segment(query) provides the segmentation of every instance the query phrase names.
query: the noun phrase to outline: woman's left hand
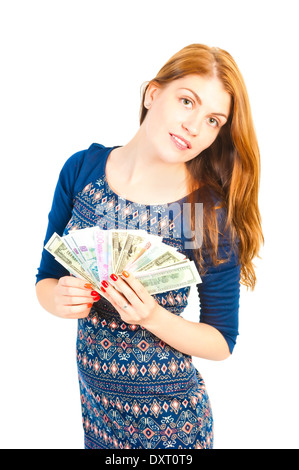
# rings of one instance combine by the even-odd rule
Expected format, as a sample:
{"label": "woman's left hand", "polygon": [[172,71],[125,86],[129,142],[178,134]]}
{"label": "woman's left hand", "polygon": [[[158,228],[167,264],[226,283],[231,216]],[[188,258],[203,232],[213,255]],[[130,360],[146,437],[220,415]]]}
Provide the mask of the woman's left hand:
{"label": "woman's left hand", "polygon": [[[130,273],[123,271],[121,277],[111,273],[109,284],[107,281],[102,281],[102,287],[101,288],[108,300],[119,313],[123,321],[130,324],[134,324],[146,327],[146,326],[154,317],[157,312],[161,307],[140,282]],[[117,289],[121,291],[120,293]]]}

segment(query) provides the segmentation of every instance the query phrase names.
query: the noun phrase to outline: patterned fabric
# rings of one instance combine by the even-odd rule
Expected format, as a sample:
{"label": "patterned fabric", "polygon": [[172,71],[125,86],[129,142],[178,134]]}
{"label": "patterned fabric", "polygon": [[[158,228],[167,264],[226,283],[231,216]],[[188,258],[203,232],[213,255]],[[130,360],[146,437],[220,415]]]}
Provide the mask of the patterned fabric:
{"label": "patterned fabric", "polygon": [[[203,379],[192,363],[191,357],[176,350],[139,325],[125,324],[118,313],[110,303],[102,297],[92,308],[88,317],[78,321],[77,350],[77,361],[81,396],[82,414],[86,448],[109,449],[173,449],[213,448],[213,418],[208,396]],[[90,183],[75,197],[72,216],[64,231],[64,235],[74,230],[97,225],[105,229],[119,228],[140,229],[163,236],[164,242],[177,248],[180,252],[184,252],[180,235],[177,231],[180,214],[167,211],[167,205],[146,206],[128,201],[115,194],[108,185],[105,174],[102,177]],[[180,315],[187,305],[190,287],[153,295],[158,303],[176,315]]]}

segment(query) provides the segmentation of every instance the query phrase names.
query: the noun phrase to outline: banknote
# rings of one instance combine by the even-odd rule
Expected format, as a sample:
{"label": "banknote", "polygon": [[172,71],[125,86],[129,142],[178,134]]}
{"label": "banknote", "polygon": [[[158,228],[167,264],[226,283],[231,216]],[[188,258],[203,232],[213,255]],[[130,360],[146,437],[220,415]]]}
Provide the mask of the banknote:
{"label": "banknote", "polygon": [[182,254],[176,251],[169,248],[170,249],[164,250],[160,255],[154,256],[156,257],[142,266],[134,270],[134,263],[131,267],[133,272],[148,271],[157,270],[170,265],[179,264],[186,262],[186,257]]}
{"label": "banknote", "polygon": [[98,268],[98,272],[100,280],[108,280],[109,275],[108,268],[108,232],[107,230],[103,230],[98,227],[94,227],[94,241]]}
{"label": "banknote", "polygon": [[114,273],[116,273],[117,265],[124,247],[126,239],[128,235],[126,230],[113,230],[111,231],[110,240],[112,255],[112,264],[111,268]]}
{"label": "banknote", "polygon": [[124,262],[122,266],[122,270],[131,270],[131,266],[144,254],[150,249],[153,245],[161,243],[162,244],[163,237],[158,236],[149,234],[146,234],[145,238],[142,241],[142,238],[137,236],[132,241],[132,246],[129,253],[127,259],[127,264]]}
{"label": "banknote", "polygon": [[[116,268],[117,264],[122,252],[127,237],[130,230],[114,229],[109,231],[108,236],[108,271],[109,275],[116,272]],[[147,233],[142,230],[139,231]]]}
{"label": "banknote", "polygon": [[75,276],[86,280],[90,283],[94,284],[92,279],[88,272],[84,268],[78,261],[78,260],[69,248],[64,242],[62,238],[56,233],[54,233],[45,246],[45,249],[54,256],[57,261],[66,268],[69,272]]}
{"label": "banknote", "polygon": [[194,262],[189,260],[177,266],[175,265],[162,268],[156,271],[146,272],[139,272],[133,274],[141,283],[151,295],[185,287],[194,285],[202,282]]}
{"label": "banknote", "polygon": [[[104,230],[96,226],[72,231],[68,234],[61,237],[55,232],[45,247],[70,273],[91,283],[94,289],[100,293],[103,297],[107,298],[100,288],[102,280],[110,281],[109,275],[116,272],[119,276],[124,269],[132,273],[146,288],[150,294],[154,294],[184,287],[201,282],[195,263],[187,258],[174,247],[163,242],[163,237],[149,234],[144,230]],[[114,285],[117,290],[122,291]]]}
{"label": "banknote", "polygon": [[120,252],[118,256],[117,261],[114,267],[114,272],[119,275],[127,266],[140,256],[140,251],[145,251],[151,246],[153,242],[158,243],[158,239],[160,242],[160,237],[153,237],[152,235],[148,235],[145,231],[140,231],[139,233],[135,230],[130,232],[128,230],[126,235]]}
{"label": "banknote", "polygon": [[85,280],[92,285],[94,290],[100,292],[103,297],[107,299],[105,295],[100,289],[100,283],[95,282],[94,278],[90,275],[80,263],[77,258],[64,241],[64,237],[60,237],[55,231],[54,233],[45,246],[45,249],[54,256],[57,261],[69,271],[69,273],[81,279]]}
{"label": "banknote", "polygon": [[94,232],[93,228],[87,228],[85,229],[76,230],[71,232],[67,235],[63,237],[63,241],[71,248],[73,252],[81,261],[83,267],[89,274],[96,284],[100,284],[100,279],[98,271],[98,266],[94,241]]}
{"label": "banknote", "polygon": [[[136,260],[132,263],[130,267],[130,271],[133,272],[139,271],[145,268],[148,264],[154,260],[159,258],[163,253],[168,252],[169,254],[169,259],[170,257],[170,253],[173,251],[170,246],[167,245],[163,243],[164,244],[154,244],[147,250]],[[181,258],[179,253],[177,250],[177,257],[179,261]]]}
{"label": "banknote", "polygon": [[124,270],[130,270],[131,267],[134,262],[142,256],[145,252],[147,250],[152,246],[152,242],[148,241],[146,241],[142,243],[141,246],[136,248],[136,253],[130,257],[130,261],[125,265]]}

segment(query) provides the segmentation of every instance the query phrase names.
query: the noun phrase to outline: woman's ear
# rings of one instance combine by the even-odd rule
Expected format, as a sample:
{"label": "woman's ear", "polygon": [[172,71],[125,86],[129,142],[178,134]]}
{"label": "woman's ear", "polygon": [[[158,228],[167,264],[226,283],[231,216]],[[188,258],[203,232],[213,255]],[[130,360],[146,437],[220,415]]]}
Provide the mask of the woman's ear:
{"label": "woman's ear", "polygon": [[159,94],[161,90],[161,88],[158,84],[157,82],[153,81],[151,82],[150,82],[146,91],[144,101],[144,106],[148,109],[150,108],[153,102],[157,97]]}

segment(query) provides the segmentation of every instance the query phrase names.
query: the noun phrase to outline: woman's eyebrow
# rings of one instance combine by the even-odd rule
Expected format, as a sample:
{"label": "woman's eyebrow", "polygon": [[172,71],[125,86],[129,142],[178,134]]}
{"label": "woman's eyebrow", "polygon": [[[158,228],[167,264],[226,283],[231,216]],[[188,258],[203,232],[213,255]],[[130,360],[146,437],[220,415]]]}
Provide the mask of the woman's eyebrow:
{"label": "woman's eyebrow", "polygon": [[[201,106],[202,102],[200,98],[196,92],[195,92],[191,89],[183,87],[184,88],[179,88],[179,90],[184,90],[182,89],[190,91],[194,96],[197,102],[198,102]],[[227,119],[229,118],[224,114],[222,113],[212,113],[216,115],[222,116]]]}

